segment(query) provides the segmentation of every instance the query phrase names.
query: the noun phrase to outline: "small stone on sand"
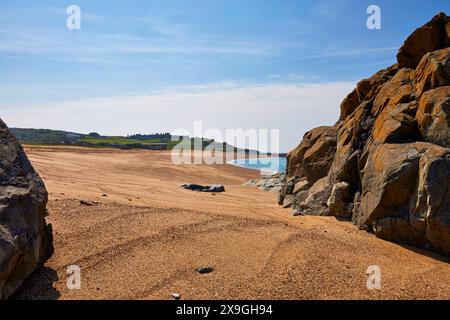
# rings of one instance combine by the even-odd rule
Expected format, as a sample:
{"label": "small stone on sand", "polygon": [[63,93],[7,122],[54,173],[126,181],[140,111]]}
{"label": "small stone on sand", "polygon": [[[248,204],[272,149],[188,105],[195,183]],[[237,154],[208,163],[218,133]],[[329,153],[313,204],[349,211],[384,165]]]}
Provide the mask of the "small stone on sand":
{"label": "small stone on sand", "polygon": [[198,273],[203,274],[207,274],[212,272],[215,270],[211,267],[201,267],[194,270]]}
{"label": "small stone on sand", "polygon": [[179,293],[171,293],[172,298],[176,300],[179,300],[181,298],[181,294]]}

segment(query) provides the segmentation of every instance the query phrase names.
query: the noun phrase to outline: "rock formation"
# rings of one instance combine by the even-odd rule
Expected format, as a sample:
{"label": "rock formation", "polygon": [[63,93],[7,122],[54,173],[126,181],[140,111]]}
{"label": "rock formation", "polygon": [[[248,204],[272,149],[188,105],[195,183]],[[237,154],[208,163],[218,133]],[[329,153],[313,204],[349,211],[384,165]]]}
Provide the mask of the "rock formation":
{"label": "rock formation", "polygon": [[292,208],[294,215],[306,214],[334,216],[351,219],[359,228],[367,230],[384,239],[429,248],[450,256],[450,18],[441,13],[410,35],[398,52],[396,64],[378,72],[368,79],[361,80],[355,89],[345,98],[340,107],[341,113],[339,121],[333,127],[320,127],[307,132],[298,147],[289,153],[285,184],[280,191],[279,203]]}
{"label": "rock formation", "polygon": [[283,173],[277,173],[272,175],[262,176],[261,179],[253,179],[245,183],[244,184],[244,185],[249,186],[255,186],[259,189],[265,191],[275,193],[279,193],[281,189],[284,185],[285,175],[284,171]]}
{"label": "rock formation", "polygon": [[5,124],[0,119],[0,299],[6,299],[10,297],[27,276],[31,274],[53,251],[51,226],[45,223],[47,196],[47,192],[41,178],[34,170],[21,146],[11,134]]}

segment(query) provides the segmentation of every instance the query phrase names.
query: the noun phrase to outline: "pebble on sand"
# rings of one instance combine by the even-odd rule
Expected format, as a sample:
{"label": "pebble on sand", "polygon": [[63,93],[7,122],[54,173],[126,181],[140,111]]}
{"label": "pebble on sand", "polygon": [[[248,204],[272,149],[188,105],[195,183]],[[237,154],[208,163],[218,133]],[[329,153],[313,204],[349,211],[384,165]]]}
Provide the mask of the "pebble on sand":
{"label": "pebble on sand", "polygon": [[172,298],[176,300],[179,300],[181,298],[181,294],[179,293],[171,293]]}
{"label": "pebble on sand", "polygon": [[211,267],[201,267],[194,270],[198,273],[203,274],[207,274],[212,272],[215,270]]}

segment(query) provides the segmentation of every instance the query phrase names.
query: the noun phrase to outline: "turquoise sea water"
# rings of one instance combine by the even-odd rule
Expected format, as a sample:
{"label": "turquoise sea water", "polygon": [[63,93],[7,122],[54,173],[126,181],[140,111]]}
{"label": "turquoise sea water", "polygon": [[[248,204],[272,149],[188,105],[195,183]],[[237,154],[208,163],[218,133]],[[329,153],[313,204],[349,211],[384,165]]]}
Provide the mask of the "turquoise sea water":
{"label": "turquoise sea water", "polygon": [[262,171],[270,173],[284,172],[286,170],[287,160],[285,157],[272,157],[268,158],[259,158],[239,159],[231,161],[230,164],[238,166]]}

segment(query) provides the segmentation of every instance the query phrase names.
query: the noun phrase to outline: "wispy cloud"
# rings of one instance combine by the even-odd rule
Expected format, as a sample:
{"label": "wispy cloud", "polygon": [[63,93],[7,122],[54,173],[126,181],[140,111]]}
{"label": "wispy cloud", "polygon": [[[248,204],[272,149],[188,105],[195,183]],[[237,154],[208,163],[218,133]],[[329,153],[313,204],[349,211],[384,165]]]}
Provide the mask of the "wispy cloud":
{"label": "wispy cloud", "polygon": [[166,21],[153,17],[141,16],[143,17],[132,17],[125,19],[129,22],[136,23],[144,26],[150,30],[163,36],[174,37],[179,38],[184,37],[189,29],[189,24],[174,23]]}
{"label": "wispy cloud", "polygon": [[128,34],[104,34],[84,32],[81,36],[75,37],[67,31],[52,31],[35,33],[31,30],[18,30],[1,28],[0,33],[0,53],[12,57],[16,54],[33,55],[40,55],[49,59],[66,60],[82,62],[95,62],[104,63],[108,61],[115,63],[130,59],[126,55],[139,54],[143,55],[162,54],[169,54],[190,55],[194,54],[205,55],[221,55],[266,56],[276,54],[280,50],[279,44],[248,41],[240,41],[221,39],[206,41],[199,39],[192,39],[188,41],[174,41],[170,39],[156,39]]}
{"label": "wispy cloud", "polygon": [[341,57],[351,57],[365,55],[369,54],[390,53],[395,53],[398,48],[396,47],[391,47],[369,48],[360,48],[356,47],[350,48],[347,47],[346,49],[338,48],[331,50],[324,50],[323,52],[306,55],[293,59],[295,61],[300,61],[321,59]]}
{"label": "wispy cloud", "polygon": [[0,58],[16,61],[23,63],[32,63],[29,61],[24,59],[18,58],[20,57],[13,56],[2,54],[0,54]]}
{"label": "wispy cloud", "polygon": [[[67,61],[86,64],[116,64],[131,65],[139,63],[136,56],[158,59],[167,59],[168,55],[177,56],[178,60],[188,57],[193,61],[198,60],[200,55],[227,58],[232,58],[238,56],[249,58],[263,58],[274,57],[280,61],[288,57],[289,61],[294,62],[366,55],[393,52],[397,49],[392,47],[366,48],[348,44],[327,48],[318,48],[304,42],[300,37],[295,40],[263,38],[242,38],[236,34],[223,35],[209,34],[207,29],[200,33],[194,32],[194,28],[187,23],[174,21],[162,16],[126,16],[120,19],[107,19],[95,13],[82,11],[83,17],[97,22],[101,21],[114,24],[113,30],[123,30],[119,33],[95,31],[91,29],[72,32],[66,29],[62,23],[59,28],[26,26],[11,26],[9,22],[23,11],[30,15],[44,12],[50,14],[62,16],[67,14],[61,8],[49,7],[22,8],[16,12],[8,10],[0,14],[0,53],[4,58],[11,59],[23,55],[34,55],[40,58],[56,61]],[[330,12],[336,12],[336,3],[321,2],[312,9],[314,15],[326,15]],[[137,27],[149,31],[136,34],[131,31]],[[299,29],[292,26],[288,29]]]}
{"label": "wispy cloud", "polygon": [[271,81],[288,82],[294,82],[299,83],[314,82],[323,81],[325,77],[321,76],[309,76],[292,72],[288,73],[284,73],[270,74],[266,78],[273,80]]}
{"label": "wispy cloud", "polygon": [[[267,37],[255,38],[246,38],[238,34],[232,34],[222,35],[210,33],[207,28],[195,29],[188,23],[175,21],[161,15],[124,16],[119,19],[108,19],[98,14],[82,10],[82,20],[87,19],[94,23],[89,29],[83,28],[79,31],[70,31],[65,28],[65,19],[67,15],[63,6],[59,7],[27,7],[14,10],[7,8],[0,14],[0,54],[10,57],[22,55],[32,55],[36,58],[41,58],[57,61],[68,61],[80,63],[101,64],[125,64],[136,63],[135,55],[151,57],[155,55],[177,55],[181,58],[185,56],[201,55],[218,56],[222,58],[239,56],[248,57],[265,57],[283,54],[284,51],[299,47],[304,45],[298,41],[275,40]],[[17,21],[23,21],[27,22],[17,26]],[[48,24],[42,23],[44,19],[52,22]],[[56,26],[53,22],[62,21]],[[26,21],[33,21],[36,16],[37,20],[32,23]],[[23,15],[25,19],[18,19]]]}
{"label": "wispy cloud", "polygon": [[183,128],[191,131],[194,120],[202,120],[206,128],[217,128],[221,130],[240,128],[245,129],[254,128],[281,129],[282,150],[287,151],[296,145],[305,131],[315,126],[334,123],[338,116],[340,100],[354,87],[354,82],[342,82],[307,84],[302,85],[279,83],[240,86],[232,81],[228,82],[179,87],[143,95],[127,95],[68,101],[55,104],[33,106],[26,110],[6,109],[1,115],[10,126],[64,129],[77,132],[99,131],[105,134],[123,134],[141,132],[168,131]]}

